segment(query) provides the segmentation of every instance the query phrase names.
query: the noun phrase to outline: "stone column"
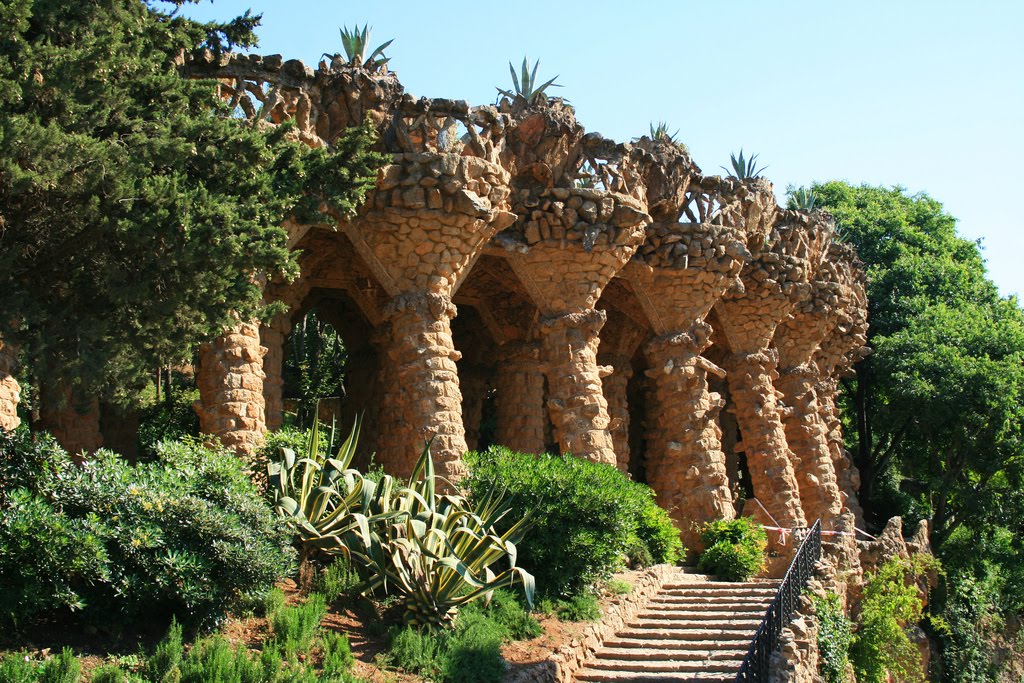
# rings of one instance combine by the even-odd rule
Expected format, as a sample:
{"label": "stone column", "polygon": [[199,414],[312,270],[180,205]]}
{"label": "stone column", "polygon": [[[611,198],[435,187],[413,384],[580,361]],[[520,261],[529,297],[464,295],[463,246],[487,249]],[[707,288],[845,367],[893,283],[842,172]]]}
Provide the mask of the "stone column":
{"label": "stone column", "polygon": [[549,385],[548,407],[555,430],[555,437],[564,452],[580,455],[594,461],[616,465],[616,456],[609,429],[608,405],[603,393],[601,377],[608,374],[597,362],[598,334],[606,319],[604,311],[592,309],[544,319],[541,324],[542,349]]}
{"label": "stone column", "polygon": [[548,382],[548,409],[561,451],[591,460],[616,465],[616,456],[609,430],[610,419],[601,379],[610,371],[597,365],[598,334],[606,319],[605,313],[594,308],[605,286],[628,261],[644,238],[648,218],[640,202],[627,196],[580,188],[554,188],[542,191],[539,197],[527,198],[532,205],[548,206],[548,210],[523,211],[532,220],[520,220],[516,228],[524,244],[507,259],[543,316],[539,331],[542,361]]}
{"label": "stone column", "polygon": [[283,314],[277,317],[270,326],[260,326],[260,337],[261,345],[267,350],[262,363],[264,372],[263,388],[266,428],[271,431],[282,428],[284,407],[283,398],[283,365],[285,353],[284,347],[288,331],[287,315]]}
{"label": "stone column", "polygon": [[611,422],[610,430],[618,469],[624,472],[629,472],[630,451],[629,442],[630,412],[628,398],[628,385],[633,375],[632,359],[624,354],[613,354],[600,359],[604,366],[612,369],[611,374],[604,377],[602,381],[603,390],[608,406],[608,411]]}
{"label": "stone column", "polygon": [[687,547],[692,550],[699,547],[699,525],[704,522],[735,517],[724,455],[721,449],[721,431],[715,418],[725,403],[722,398],[708,389],[707,374],[709,369],[719,375],[722,371],[699,354],[710,345],[710,325],[696,321],[688,332],[657,337],[645,347],[650,369],[646,372],[652,383],[652,399],[648,409],[648,445],[646,461],[647,479],[656,492],[659,504],[669,510],[681,531]]}
{"label": "stone column", "polygon": [[388,366],[389,386],[384,387],[380,414],[378,444],[383,460],[393,472],[403,477],[410,474],[427,441],[433,438],[431,452],[439,473],[448,478],[459,479],[465,472],[461,459],[467,448],[461,410],[462,395],[459,386],[456,362],[462,355],[454,348],[449,321],[456,315],[456,308],[446,296],[435,294],[411,294],[396,297],[384,310],[387,339],[383,348],[383,363]]}
{"label": "stone column", "polygon": [[263,358],[267,349],[260,344],[259,326],[253,323],[242,323],[224,335],[200,346],[197,380],[201,398],[193,405],[200,418],[201,432],[218,437],[222,444],[240,454],[252,454],[262,445],[266,428],[265,411]]}
{"label": "stone column", "polygon": [[75,460],[80,461],[103,446],[102,432],[100,426],[100,410],[98,398],[80,399],[68,386],[60,385],[56,387],[42,387],[40,394],[40,425],[47,431],[51,433],[60,444]]}
{"label": "stone column", "polygon": [[788,409],[784,419],[786,441],[795,456],[794,466],[803,510],[808,523],[820,518],[824,529],[833,530],[842,512],[842,502],[826,428],[821,419],[816,393],[814,388],[818,378],[818,368],[812,364],[788,368],[780,374],[776,384]]}
{"label": "stone column", "polygon": [[17,406],[20,400],[20,387],[14,376],[17,363],[17,355],[14,348],[0,341],[0,430],[12,431],[19,426],[20,420],[17,414]]}
{"label": "stone column", "polygon": [[495,373],[494,383],[497,390],[497,420],[496,438],[498,444],[523,453],[543,453],[545,449],[545,428],[547,420],[544,402],[544,375],[540,365],[540,352],[537,343],[519,342],[509,342],[501,347]]}
{"label": "stone column", "polygon": [[742,436],[742,449],[745,453],[756,497],[780,526],[793,528],[806,526],[806,518],[800,505],[799,489],[781,417],[781,409],[774,383],[778,376],[776,369],[777,358],[772,351],[762,351],[733,353],[726,361],[730,393],[736,408],[736,415]]}

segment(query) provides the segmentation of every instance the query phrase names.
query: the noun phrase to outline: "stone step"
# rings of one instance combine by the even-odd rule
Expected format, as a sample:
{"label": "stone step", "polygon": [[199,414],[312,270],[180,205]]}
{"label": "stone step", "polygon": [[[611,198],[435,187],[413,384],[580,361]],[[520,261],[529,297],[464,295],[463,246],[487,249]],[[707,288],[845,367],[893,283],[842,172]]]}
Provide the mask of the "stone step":
{"label": "stone step", "polygon": [[662,594],[653,597],[648,604],[712,605],[723,604],[741,604],[745,605],[762,604],[766,607],[774,600],[774,595],[750,598],[744,596],[738,597],[701,594],[673,595]]}
{"label": "stone step", "polygon": [[700,620],[683,620],[667,621],[651,619],[638,619],[626,625],[630,630],[641,630],[647,632],[652,630],[665,631],[675,631],[684,632],[694,630],[738,631],[745,632],[749,631],[752,637],[761,622],[761,618],[752,618],[748,619],[739,619],[704,621]]}
{"label": "stone step", "polygon": [[777,591],[782,581],[774,580],[756,580],[745,582],[708,581],[694,582],[667,582],[660,587],[662,591],[682,590],[693,591],[705,591],[738,589],[765,590]]}
{"label": "stone step", "polygon": [[741,608],[734,610],[726,610],[654,609],[649,608],[636,617],[643,620],[721,620],[726,621],[755,619],[760,622],[765,616],[764,611]]}
{"label": "stone step", "polygon": [[735,672],[739,669],[742,659],[726,661],[658,660],[624,660],[596,659],[588,662],[587,668],[593,670],[615,671],[641,673],[659,673],[664,672],[687,673],[720,673]]}
{"label": "stone step", "polygon": [[655,661],[661,660],[682,661],[731,661],[740,662],[746,654],[747,647],[737,647],[717,649],[708,649],[706,645],[702,644],[698,646],[692,643],[687,643],[688,647],[693,649],[683,648],[677,649],[663,648],[661,642],[652,647],[648,642],[646,647],[605,647],[597,651],[595,655],[596,659]]}
{"label": "stone step", "polygon": [[585,668],[575,674],[575,679],[579,681],[587,681],[595,683],[682,683],[734,683],[735,673],[692,673],[682,676],[677,672],[648,672],[644,673],[608,671]]}
{"label": "stone step", "polygon": [[751,642],[756,630],[756,626],[736,629],[724,629],[704,624],[701,628],[678,629],[668,628],[645,628],[641,629],[631,628],[618,633],[617,637],[624,637],[653,640],[703,641],[720,639]]}
{"label": "stone step", "polygon": [[724,638],[705,642],[692,639],[681,639],[665,638],[651,639],[645,636],[634,636],[622,635],[604,640],[604,648],[620,650],[649,650],[682,652],[697,651],[730,651],[739,650],[745,653],[749,648],[752,638],[741,637],[734,635],[730,638]]}
{"label": "stone step", "polygon": [[762,587],[746,586],[738,584],[725,584],[719,587],[696,588],[690,587],[664,588],[660,591],[658,595],[689,596],[718,596],[739,595],[748,596],[753,595],[762,596],[775,596],[778,591],[777,587]]}

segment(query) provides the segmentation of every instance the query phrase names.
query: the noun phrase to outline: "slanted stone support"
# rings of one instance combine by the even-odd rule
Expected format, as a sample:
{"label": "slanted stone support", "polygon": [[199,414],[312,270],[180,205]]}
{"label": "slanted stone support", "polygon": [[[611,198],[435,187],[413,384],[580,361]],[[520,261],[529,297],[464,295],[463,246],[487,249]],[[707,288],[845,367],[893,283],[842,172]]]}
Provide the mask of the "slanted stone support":
{"label": "slanted stone support", "polygon": [[518,452],[531,453],[542,453],[545,449],[545,429],[547,421],[546,408],[544,404],[544,374],[540,365],[540,351],[537,343],[525,342],[508,342],[500,348],[495,373],[494,383],[497,388],[496,442]]}
{"label": "slanted stone support", "polygon": [[695,322],[688,332],[660,336],[648,343],[645,349],[649,367],[647,374],[653,384],[652,399],[648,408],[648,445],[645,465],[648,482],[656,492],[659,504],[668,509],[682,533],[685,545],[692,550],[699,547],[699,524],[718,519],[731,519],[735,514],[721,441],[721,431],[715,418],[724,405],[721,396],[708,390],[707,375],[709,369],[719,375],[722,371],[699,354],[709,346],[710,326],[702,322]]}
{"label": "slanted stone support", "polygon": [[598,335],[607,318],[604,311],[592,309],[544,319],[541,323],[542,350],[548,380],[549,394],[547,405],[555,431],[554,436],[563,451],[598,462],[616,465],[616,456],[609,428],[610,424],[607,402],[603,393],[602,378],[610,371],[597,364]]}
{"label": "slanted stone support", "polygon": [[203,433],[218,437],[222,444],[240,454],[252,454],[262,445],[266,431],[263,358],[268,349],[262,346],[258,324],[241,323],[228,333],[200,346],[197,379],[200,396],[194,407],[200,418],[200,428]]}
{"label": "slanted stone support", "polygon": [[20,400],[20,386],[14,376],[17,363],[17,355],[14,348],[0,340],[0,430],[12,431],[19,426],[20,420],[17,414],[17,406]]}

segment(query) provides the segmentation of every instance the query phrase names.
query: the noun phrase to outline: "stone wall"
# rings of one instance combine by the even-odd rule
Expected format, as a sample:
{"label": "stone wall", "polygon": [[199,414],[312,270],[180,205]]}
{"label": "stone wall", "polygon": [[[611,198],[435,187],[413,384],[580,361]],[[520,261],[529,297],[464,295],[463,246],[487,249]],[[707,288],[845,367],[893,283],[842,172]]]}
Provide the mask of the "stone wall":
{"label": "stone wall", "polygon": [[[363,433],[375,442],[379,462],[394,473],[407,474],[427,438],[441,470],[455,480],[463,472],[462,452],[480,442],[483,399],[493,391],[497,441],[521,451],[538,452],[554,443],[560,451],[644,474],[693,547],[696,524],[736,514],[727,463],[750,472],[754,494],[780,525],[799,528],[820,517],[826,529],[839,528],[843,513],[859,514],[856,472],[843,450],[835,405],[835,382],[863,353],[866,312],[861,267],[848,248],[831,243],[835,226],[823,213],[782,210],[767,180],[705,176],[681,147],[662,139],[618,143],[582,129],[571,106],[557,99],[530,103],[519,97],[490,106],[408,96],[393,74],[337,64],[309,68],[293,59],[199,55],[186,60],[186,73],[221,79],[224,96],[247,112],[269,111],[271,124],[294,120],[299,140],[327,147],[339,132],[368,118],[378,126],[379,149],[392,157],[357,216],[332,216],[328,225],[287,225],[293,247],[302,253],[302,275],[296,283],[269,282],[267,296],[306,311],[316,291],[342,292],[359,310],[365,348],[376,360],[373,390],[356,392],[375,418]],[[236,353],[255,358],[259,341],[234,335],[204,349],[203,429],[228,436],[239,449],[255,446],[262,425],[260,400],[243,410],[221,382],[259,384],[256,362],[242,369]],[[264,328],[267,424],[280,425],[280,373],[287,320]],[[486,342],[465,362],[452,333],[452,320],[467,307]],[[723,450],[720,412],[728,403],[735,412],[735,436]],[[641,447],[630,453],[632,434],[643,434]],[[493,358],[478,358],[480,348],[490,348]]]}
{"label": "stone wall", "polygon": [[19,426],[20,420],[17,414],[17,406],[20,399],[20,387],[14,376],[17,363],[17,355],[14,348],[5,344],[0,339],[0,429],[12,431]]}

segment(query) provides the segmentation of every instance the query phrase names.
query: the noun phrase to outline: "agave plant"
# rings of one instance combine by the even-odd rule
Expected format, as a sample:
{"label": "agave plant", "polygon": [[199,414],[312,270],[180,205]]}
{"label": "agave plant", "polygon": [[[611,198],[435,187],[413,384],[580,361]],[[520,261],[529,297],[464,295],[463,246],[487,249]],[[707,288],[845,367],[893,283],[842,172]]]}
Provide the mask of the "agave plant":
{"label": "agave plant", "polygon": [[651,139],[655,141],[661,141],[673,144],[676,144],[676,137],[678,134],[678,130],[674,133],[668,133],[668,124],[664,121],[660,121],[656,124],[652,121],[649,126]]}
{"label": "agave plant", "polygon": [[521,79],[517,74],[515,69],[509,61],[509,67],[513,83],[513,91],[497,88],[500,95],[513,99],[521,98],[531,105],[546,98],[545,91],[550,87],[563,87],[555,82],[557,76],[537,86],[537,72],[539,65],[539,58],[530,71],[528,58],[524,57],[521,68]]}
{"label": "agave plant", "polygon": [[[445,626],[451,623],[461,606],[490,594],[495,588],[514,585],[517,579],[522,583],[527,600],[532,605],[535,586],[533,575],[516,565],[518,542],[529,524],[526,518],[518,520],[503,534],[498,534],[494,528],[510,511],[502,496],[493,492],[475,506],[462,495],[438,493],[438,484],[444,482],[435,472],[428,445],[420,457],[408,485],[395,489],[394,498],[380,497],[369,529],[352,527],[344,539],[353,562],[364,567],[369,578],[365,585],[369,589],[383,589],[387,594],[397,596],[405,608],[404,619],[407,624],[417,626]],[[491,566],[504,559],[505,569],[496,575]]]}
{"label": "agave plant", "polygon": [[752,155],[749,160],[745,159],[742,148],[737,158],[735,154],[730,153],[731,169],[720,167],[734,177],[741,180],[751,178],[757,178],[768,166],[764,166],[759,168],[756,165],[757,154]]}
{"label": "agave plant", "polygon": [[788,208],[793,209],[806,210],[810,210],[814,209],[816,201],[816,196],[813,190],[801,187],[790,192],[788,202]]}
{"label": "agave plant", "polygon": [[379,69],[388,63],[391,59],[384,56],[383,51],[392,43],[394,39],[389,40],[377,47],[367,57],[366,53],[370,43],[370,26],[364,25],[361,30],[357,25],[350,31],[346,26],[339,29],[343,48],[345,52],[344,57],[338,53],[329,56],[326,52],[323,56],[330,57],[332,66],[338,63],[364,67],[371,70]]}

